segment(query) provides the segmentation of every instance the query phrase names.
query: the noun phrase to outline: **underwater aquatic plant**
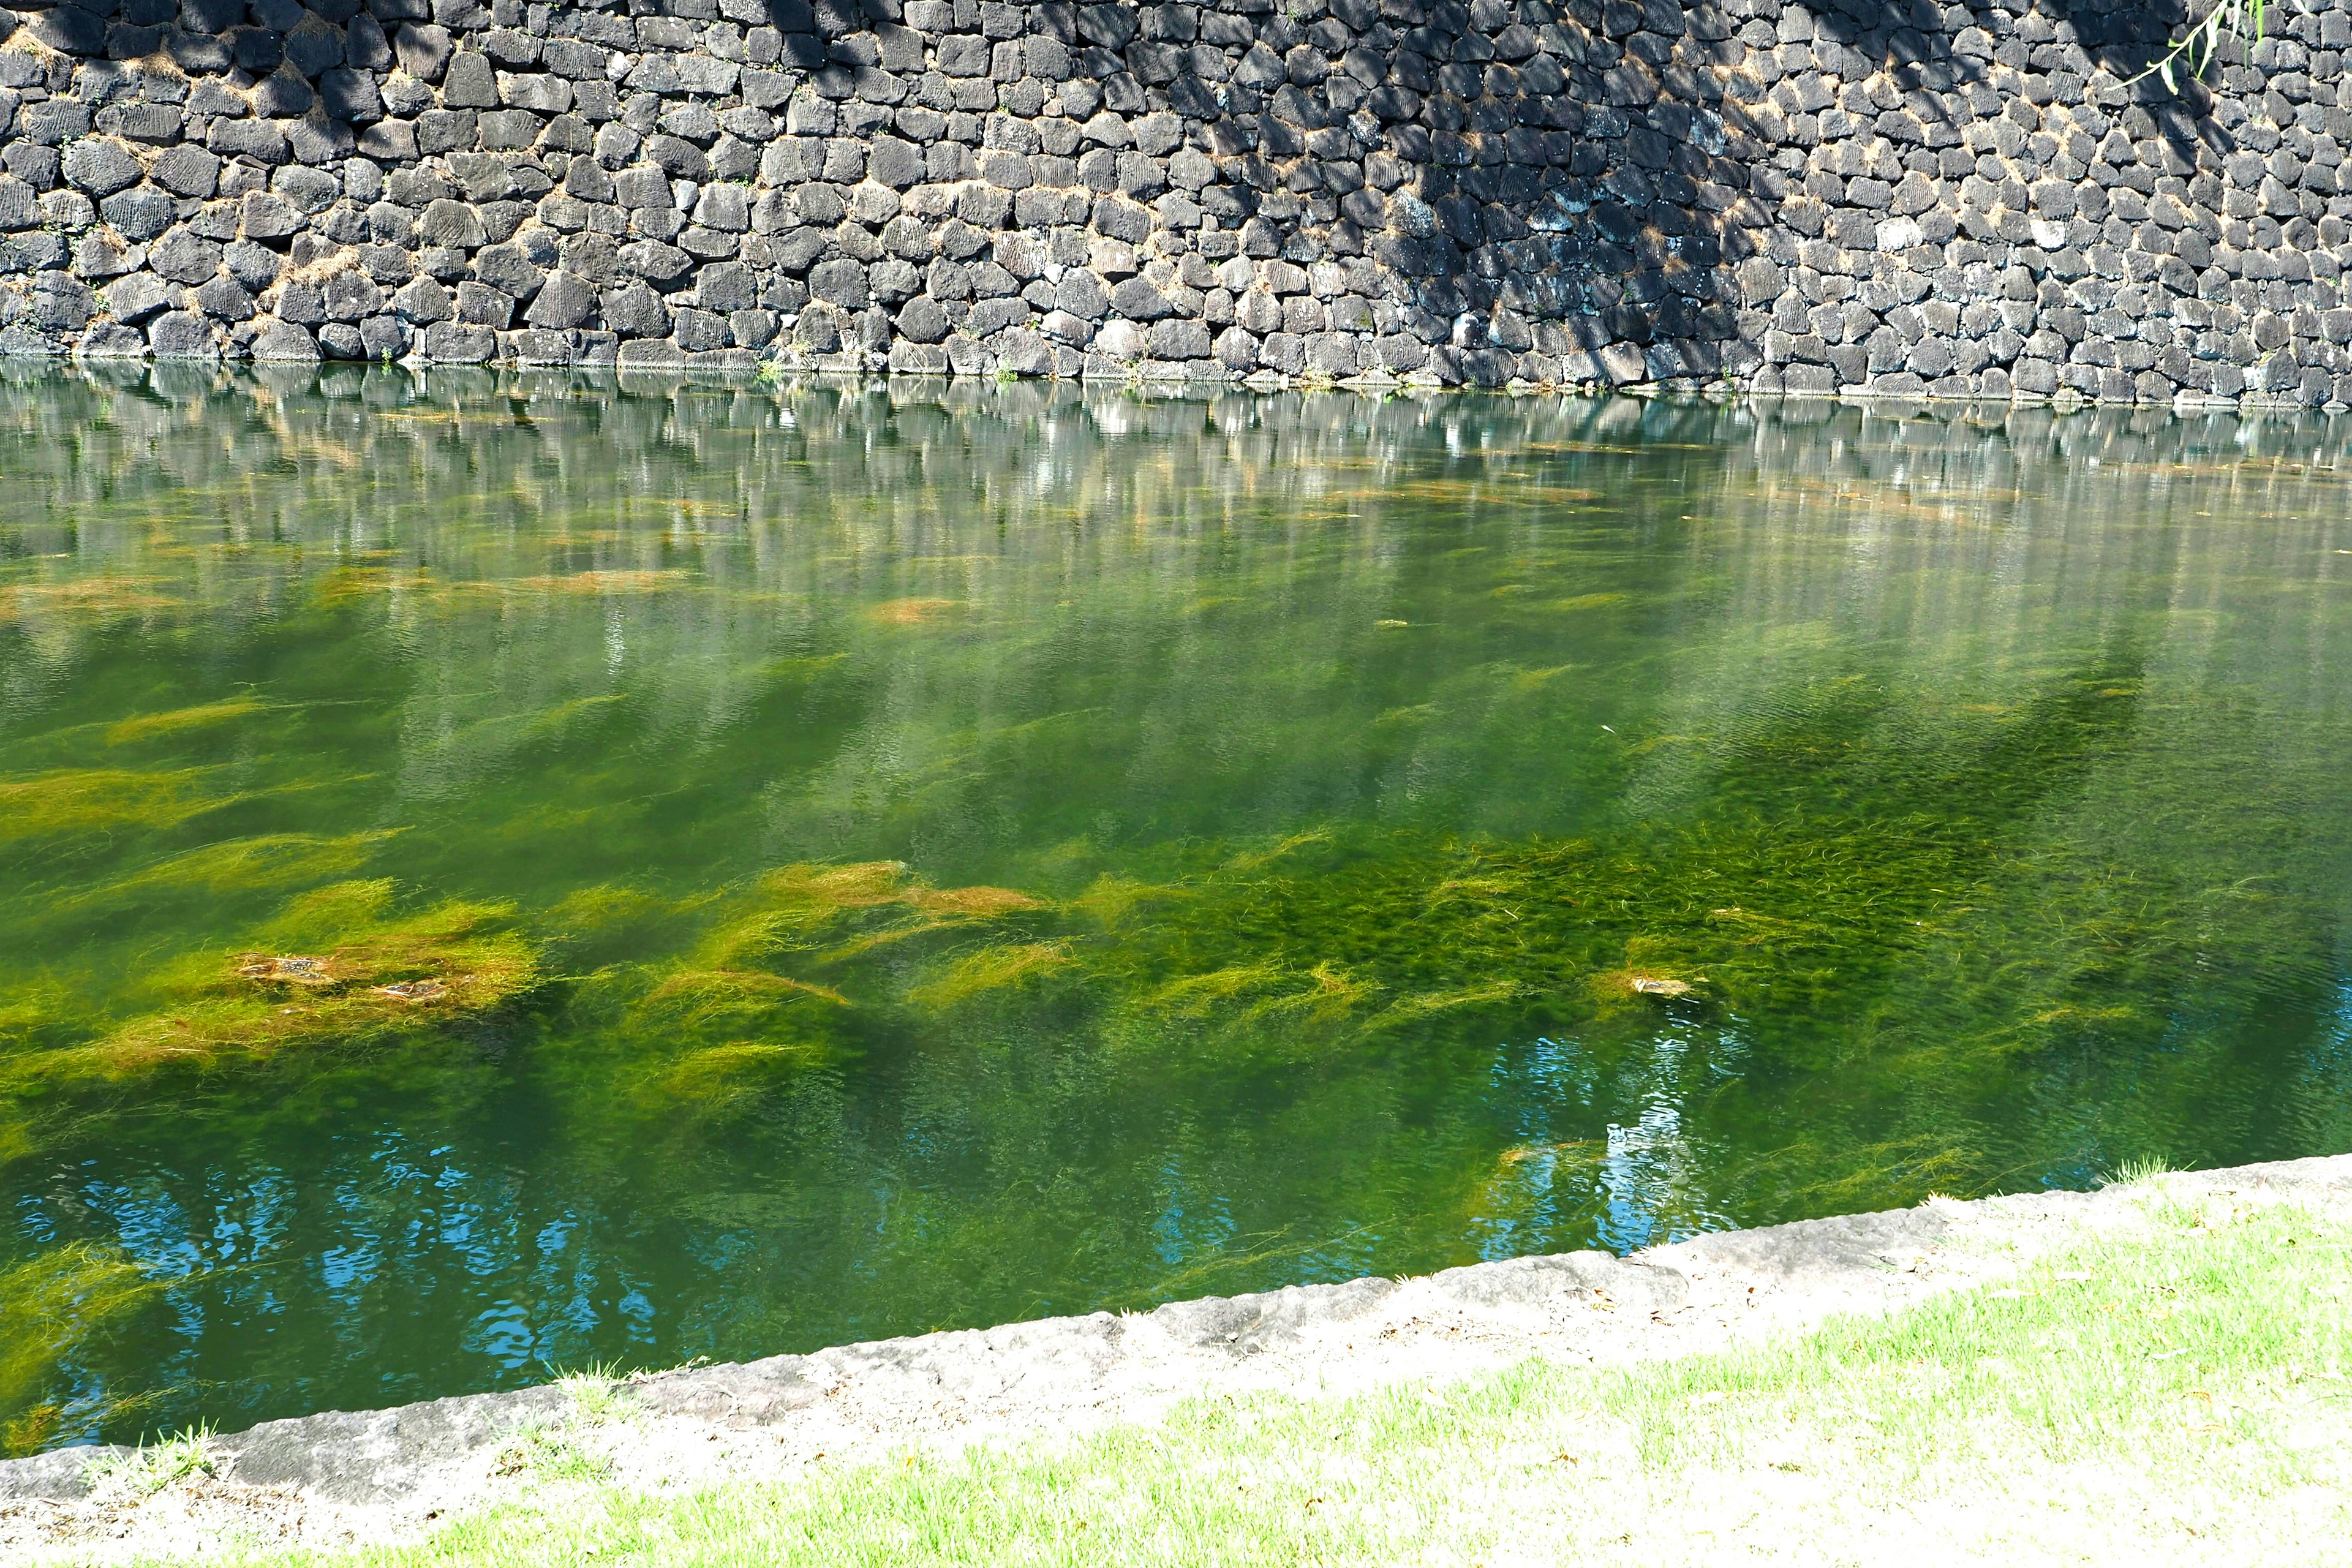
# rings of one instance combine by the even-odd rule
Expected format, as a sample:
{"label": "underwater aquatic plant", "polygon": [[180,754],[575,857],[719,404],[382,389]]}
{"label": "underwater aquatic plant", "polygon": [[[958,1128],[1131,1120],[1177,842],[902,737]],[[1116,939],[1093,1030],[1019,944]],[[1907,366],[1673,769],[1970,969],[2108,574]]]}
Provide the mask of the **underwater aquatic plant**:
{"label": "underwater aquatic plant", "polygon": [[[1847,482],[1888,447],[1813,443],[1783,485],[1742,490],[1747,436],[1660,464],[1675,414],[1628,412],[1622,441],[1508,442],[1529,404],[1462,426],[1444,451],[1254,409],[1210,412],[1255,458],[1196,465],[1192,436],[1093,449],[1075,404],[1050,417],[1054,468],[990,468],[984,420],[899,405],[888,441],[841,443],[852,405],[812,396],[787,434],[679,409],[627,426],[629,400],[453,394],[454,410],[311,409],[333,421],[369,482],[290,486],[268,465],[216,484],[213,459],[60,462],[0,533],[79,526],[81,559],[156,575],[188,609],[78,635],[73,674],[11,711],[0,773],[224,763],[190,797],[240,794],[226,816],[23,841],[39,877],[8,909],[6,933],[26,962],[0,997],[0,1148],[26,1203],[51,1203],[50,1167],[154,1158],[160,1190],[196,1202],[276,1160],[294,1175],[280,1259],[358,1226],[385,1237],[436,1200],[312,1153],[430,1129],[479,1184],[470,1244],[538,1289],[594,1294],[616,1273],[650,1280],[654,1333],[737,1350],[1326,1276],[1422,1269],[1471,1250],[1639,1244],[1643,1226],[1744,1222],[2089,1168],[2118,1120],[2195,1159],[2251,1104],[2306,1147],[2340,1127],[2325,704],[2299,695],[2342,619],[2297,539],[2277,572],[2181,536],[2171,517],[2001,517],[2036,487],[1979,478],[1975,437],[1896,482]],[[359,973],[342,914],[265,931],[284,899],[325,881],[403,879],[389,911],[510,900],[535,974],[508,1003],[476,1011],[437,966]],[[430,1266],[429,1237],[311,1320],[401,1313],[441,1333],[512,1283]],[[142,1019],[264,1044],[206,1045],[203,1069],[80,1079],[18,1074]],[[339,1347],[201,1333],[193,1365],[282,1388],[303,1358],[364,1381]],[[274,705],[243,719],[148,724],[261,679]],[[2243,679],[2256,699],[2242,729],[2198,725]],[[534,1218],[563,1209],[560,1255],[530,1265]],[[55,670],[31,618],[0,625]],[[959,607],[876,606],[900,595],[957,595]]]}
{"label": "underwater aquatic plant", "polygon": [[[60,1370],[157,1297],[163,1286],[148,1278],[120,1248],[68,1241],[0,1270],[0,1455],[33,1453],[55,1445],[68,1415],[67,1391],[60,1386]],[[102,1419],[109,1406],[127,1405],[128,1396],[108,1393],[69,1412],[77,1420]]]}
{"label": "underwater aquatic plant", "polygon": [[680,569],[662,570],[593,570],[562,574],[510,579],[492,586],[500,592],[527,596],[560,595],[638,595],[667,591],[689,584],[694,574]]}
{"label": "underwater aquatic plant", "polygon": [[189,607],[186,602],[153,591],[163,580],[152,577],[101,576],[51,583],[0,583],[0,626],[14,623],[35,625],[99,623],[132,617],[146,617]]}
{"label": "underwater aquatic plant", "polygon": [[110,723],[103,732],[107,744],[116,746],[142,742],[234,721],[268,710],[269,705],[252,696],[239,697],[157,712],[137,715]]}
{"label": "underwater aquatic plant", "polygon": [[933,597],[908,597],[883,602],[873,606],[867,612],[870,618],[878,625],[894,627],[917,626],[935,622],[948,611],[959,607],[959,600]]}
{"label": "underwater aquatic plant", "polygon": [[686,1038],[712,1034],[740,1034],[772,1026],[784,1016],[801,1017],[850,1005],[845,998],[834,989],[758,970],[648,969],[641,976],[653,984],[630,1014],[637,1026],[672,1037]]}
{"label": "underwater aquatic plant", "polygon": [[689,1104],[704,1115],[720,1114],[756,1100],[764,1092],[811,1068],[826,1065],[835,1058],[820,1042],[792,1045],[746,1040],[689,1051],[649,1080],[656,1098],[664,1102]]}
{"label": "underwater aquatic plant", "polygon": [[229,803],[233,797],[205,794],[202,786],[218,770],[191,768],[154,772],[121,769],[58,770],[0,779],[0,845],[32,839],[134,827],[152,830],[170,827]]}
{"label": "underwater aquatic plant", "polygon": [[172,855],[58,901],[51,913],[53,917],[93,916],[131,907],[151,908],[170,900],[275,891],[346,876],[365,865],[380,845],[397,836],[394,829],[331,837],[299,833],[279,833],[229,839]]}
{"label": "underwater aquatic plant", "polygon": [[763,875],[713,926],[698,949],[698,954],[717,966],[772,961],[793,953],[816,965],[850,962],[910,939],[990,924],[1007,917],[1051,910],[1046,901],[1018,890],[990,887],[934,888],[911,876],[901,862],[867,862],[845,865],[795,864]]}
{"label": "underwater aquatic plant", "polygon": [[947,1008],[986,993],[1016,987],[1062,968],[1072,962],[1064,945],[1053,942],[992,944],[962,954],[952,961],[938,979],[909,988],[907,999],[919,1006]]}
{"label": "underwater aquatic plant", "polygon": [[25,1093],[82,1082],[132,1080],[168,1068],[207,1068],[267,1058],[290,1047],[362,1044],[479,1016],[529,993],[541,973],[536,947],[518,930],[512,906],[451,900],[408,912],[396,908],[396,885],[390,879],[340,882],[300,895],[229,949],[201,949],[157,970],[142,986],[165,1005],[120,1023],[87,1043],[0,1058],[0,1079]]}
{"label": "underwater aquatic plant", "polygon": [[842,865],[796,863],[767,873],[710,908],[705,928],[682,956],[607,966],[584,985],[578,1006],[607,1017],[643,1095],[699,1102],[708,1110],[736,1108],[799,1072],[842,1062],[857,1050],[852,1000],[936,1009],[988,992],[1019,985],[1058,966],[1062,951],[1052,944],[991,944],[956,956],[939,978],[910,984],[880,961],[919,940],[992,929],[1009,919],[1051,911],[1048,902],[1014,889],[983,886],[937,889],[913,877],[897,861]]}

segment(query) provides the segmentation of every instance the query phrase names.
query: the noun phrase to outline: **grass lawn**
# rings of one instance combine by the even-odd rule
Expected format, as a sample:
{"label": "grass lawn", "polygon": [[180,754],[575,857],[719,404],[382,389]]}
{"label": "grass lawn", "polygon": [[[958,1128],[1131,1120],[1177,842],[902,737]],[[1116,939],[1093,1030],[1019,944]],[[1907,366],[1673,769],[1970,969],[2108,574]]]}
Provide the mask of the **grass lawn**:
{"label": "grass lawn", "polygon": [[1849,1320],[1759,1348],[1603,1373],[1532,1363],[1472,1382],[1321,1403],[1271,1397],[1197,1401],[1160,1426],[820,1471],[803,1480],[664,1494],[623,1491],[552,1465],[525,1500],[453,1524],[425,1544],[337,1554],[263,1554],[247,1562],[290,1564],[1097,1564],[1879,1563],[2352,1563],[2352,1227],[2288,1207],[2248,1207],[2149,1191],[2146,1223],[2089,1241],[2002,1287],[1946,1297],[1895,1318]]}

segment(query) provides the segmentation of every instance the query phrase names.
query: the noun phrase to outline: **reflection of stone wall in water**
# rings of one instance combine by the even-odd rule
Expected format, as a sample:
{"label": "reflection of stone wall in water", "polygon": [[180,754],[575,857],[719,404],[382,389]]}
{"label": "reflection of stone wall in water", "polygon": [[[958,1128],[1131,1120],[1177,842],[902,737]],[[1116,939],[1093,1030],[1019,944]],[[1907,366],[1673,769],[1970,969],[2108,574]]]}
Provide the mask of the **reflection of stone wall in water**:
{"label": "reflection of stone wall in water", "polygon": [[1150,6],[958,0],[84,0],[0,15],[0,352],[745,366],[768,356],[803,366],[930,373],[1611,384],[1734,380],[1764,390],[2352,401],[2352,315],[2339,286],[2352,204],[2341,174],[2352,114],[2339,64],[2352,37],[2347,0],[2277,19],[2277,36],[2177,102],[2155,82],[2122,88],[2169,29],[2143,0],[2053,5],[1640,0],[1244,0]]}
{"label": "reflection of stone wall in water", "polygon": [[[243,374],[202,364],[94,365],[79,373],[0,360],[0,439],[13,451],[22,558],[55,557],[62,572],[105,563],[140,573],[194,571],[180,522],[215,516],[231,539],[293,539],[329,553],[431,546],[438,570],[492,576],[548,571],[543,543],[530,531],[477,539],[468,506],[443,514],[426,498],[498,494],[501,514],[562,534],[635,494],[583,563],[597,570],[653,570],[670,563],[669,528],[688,514],[698,530],[776,531],[761,561],[797,563],[762,587],[827,599],[832,572],[880,572],[898,560],[1008,552],[1024,568],[971,588],[1055,596],[1055,575],[1114,560],[1119,569],[1194,570],[1197,552],[1163,546],[1265,517],[1288,526],[1369,529],[1368,559],[1386,560],[1391,526],[1422,527],[1433,505],[1523,519],[1533,541],[1572,522],[1559,498],[1512,489],[1539,454],[1552,481],[1597,487],[1608,510],[1843,539],[1874,561],[1885,538],[1915,535],[1942,549],[2058,548],[2132,517],[2134,538],[2167,538],[2211,512],[2232,527],[2197,542],[2198,560],[2226,579],[2225,552],[2305,528],[2279,555],[2325,561],[2351,541],[2320,501],[2345,417],[2026,407],[1983,413],[1899,400],[1854,406],[1675,399],[1385,397],[1311,389],[1270,397],[1226,387],[1140,399],[1112,386],[1023,382],[896,383],[889,395],[827,378],[782,384],[446,368],[265,365]],[[134,488],[170,497],[161,534],[100,523]],[[384,504],[353,517],[346,499],[351,472],[372,473]],[[677,465],[728,475],[723,518],[704,509],[716,492],[675,474]],[[1671,480],[1622,492],[1614,478],[1637,455],[1643,473]],[[235,471],[223,472],[217,428],[225,421],[241,432]],[[2020,579],[2071,585],[2074,569],[2053,565]],[[1087,552],[1068,555],[1073,518],[1089,524]],[[1848,578],[1828,573],[1809,592],[1849,595]],[[1394,480],[1459,481],[1443,495]],[[473,559],[493,543],[514,558]]]}

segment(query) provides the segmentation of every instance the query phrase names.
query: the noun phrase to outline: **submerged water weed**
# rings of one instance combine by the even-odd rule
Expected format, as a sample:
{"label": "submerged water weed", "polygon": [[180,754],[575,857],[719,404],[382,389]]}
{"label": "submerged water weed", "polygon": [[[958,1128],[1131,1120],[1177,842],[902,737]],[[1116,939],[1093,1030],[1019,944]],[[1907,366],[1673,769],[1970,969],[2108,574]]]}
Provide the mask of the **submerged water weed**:
{"label": "submerged water weed", "polygon": [[954,959],[937,980],[909,989],[907,998],[918,1006],[949,1007],[990,992],[1020,987],[1072,963],[1065,945],[1052,942],[988,945]]}
{"label": "submerged water weed", "polygon": [[99,917],[128,908],[149,910],[179,900],[268,893],[344,877],[363,867],[397,831],[385,830],[333,837],[299,834],[273,834],[221,841],[168,857],[58,902],[52,917],[68,920]]}
{"label": "submerged water weed", "polygon": [[[1717,750],[1718,809],[1691,822],[1633,823],[1606,841],[1464,838],[1333,826],[1210,862],[1163,884],[1122,878],[1066,905],[1030,912],[1036,942],[942,954],[914,983],[843,970],[845,994],[922,1012],[999,1005],[1020,990],[963,984],[1025,954],[1054,953],[1052,1006],[1083,1000],[1113,1047],[1176,1069],[1212,1072],[1252,1060],[1361,1058],[1490,1029],[1509,1037],[1556,1030],[1603,1053],[1678,1017],[1742,1037],[1769,1032],[1786,1062],[1941,1079],[1930,1124],[1846,1128],[1752,1151],[1714,1177],[1726,1195],[1771,1213],[1866,1205],[1999,1182],[2008,1159],[1976,1099],[2016,1057],[2151,1043],[2169,1024],[2142,1000],[2203,964],[2188,944],[2226,941],[2245,974],[2274,967],[2311,927],[2312,911],[2256,889],[2223,889],[2228,922],[2102,919],[2090,910],[2133,895],[2105,846],[2017,831],[2116,739],[2114,670],[2059,673],[2041,699],[2014,706],[1995,725],[1944,738],[1929,760],[1864,739],[1888,699],[1866,684],[1828,688],[1796,723]],[[2197,868],[2184,864],[2170,887],[2137,894],[2177,906]],[[1762,785],[1794,778],[1803,792],[1768,809]],[[877,951],[845,943],[826,951],[836,964]]]}
{"label": "submerged water weed", "polygon": [[[891,861],[843,866],[793,865],[765,875],[732,899],[670,900],[611,889],[586,890],[536,923],[559,931],[584,926],[657,927],[689,948],[677,958],[642,950],[579,981],[567,1015],[580,1026],[604,1019],[623,1075],[656,1103],[692,1103],[714,1116],[744,1108],[800,1072],[837,1063],[856,1048],[844,1016],[852,1000],[824,975],[865,973],[877,954],[920,938],[979,930],[1051,906],[1013,889],[929,887]],[[298,896],[229,947],[199,950],[157,966],[132,989],[159,1005],[95,1037],[0,1057],[0,1079],[28,1098],[79,1084],[121,1083],[170,1069],[209,1070],[269,1059],[291,1049],[361,1047],[449,1028],[532,994],[545,973],[541,946],[512,906],[458,900],[404,910],[393,879],[337,881]],[[345,870],[383,835],[333,842],[285,836],[206,847],[133,875],[117,887],[249,889]],[[971,961],[944,982],[957,996],[1015,984],[1025,974],[1051,968],[1058,950],[1042,947],[1006,959]],[[26,1043],[58,1020],[26,1015]],[[865,986],[874,1001],[898,1001],[899,987],[879,987]],[[30,1135],[20,1122],[7,1135],[18,1144]]]}
{"label": "submerged water weed", "polygon": [[20,1089],[136,1079],[169,1068],[202,1069],[267,1058],[291,1047],[360,1044],[440,1027],[488,1012],[530,992],[541,973],[536,949],[517,929],[512,907],[453,900],[411,911],[398,909],[394,881],[341,882],[300,895],[231,950],[199,950],[153,973],[140,989],[167,999],[160,1010],[124,1021],[97,1039],[68,1047],[24,1053],[0,1061],[0,1080]]}
{"label": "submerged water weed", "polygon": [[521,595],[635,595],[656,593],[688,585],[694,575],[685,570],[598,570],[516,579],[496,585],[500,591]]}
{"label": "submerged water weed", "polygon": [[131,828],[152,831],[173,827],[195,816],[232,803],[234,796],[212,794],[205,786],[218,770],[190,768],[156,772],[113,769],[61,770],[0,779],[0,846],[37,839]]}
{"label": "submerged water weed", "polygon": [[[1721,808],[1687,822],[1633,823],[1606,840],[1458,837],[1330,824],[1257,847],[1192,847],[1171,880],[1108,876],[1064,904],[1009,889],[927,889],[893,862],[783,868],[717,909],[689,967],[656,982],[639,971],[638,1033],[672,1032],[689,1047],[663,1070],[664,1093],[705,1087],[714,1102],[742,1103],[742,1087],[824,1054],[775,1008],[800,999],[787,975],[857,1008],[859,1036],[985,1008],[1009,1024],[1023,1009],[1060,1034],[1083,1016],[1110,1048],[1178,1071],[1412,1051],[1472,1032],[1573,1034],[1601,1052],[1678,1017],[1712,1019],[1738,1035],[1770,1028],[1787,1053],[1946,1074],[1937,1124],[1788,1139],[1718,1175],[1725,1193],[1772,1211],[1866,1205],[1997,1181],[2003,1159],[1969,1103],[1992,1062],[2084,1042],[2150,1037],[2165,1022],[2144,1008],[2148,976],[2189,963],[2177,927],[2134,928],[2077,913],[2084,900],[2109,900],[2116,871],[2095,845],[2021,839],[2011,827],[2111,742],[2115,670],[2060,673],[2042,697],[1942,741],[1933,763],[1867,738],[1888,697],[1864,682],[1825,686],[1784,725],[1713,746]],[[2027,936],[2022,889],[2040,910],[2060,909],[2097,955]],[[1768,804],[1765,783],[1805,779],[1800,798]],[[973,941],[978,928],[1009,922],[1020,938]],[[2273,938],[2242,925],[2233,942],[2250,952]]]}
{"label": "submerged water weed", "polygon": [[910,984],[899,976],[904,959],[924,946],[1050,910],[1046,901],[1013,889],[992,887],[936,888],[915,879],[897,861],[841,865],[795,864],[768,873],[704,910],[705,923],[681,957],[608,966],[584,984],[577,1005],[581,1016],[608,1016],[643,1097],[696,1105],[710,1115],[745,1108],[799,1072],[840,1063],[858,1049],[858,1005],[903,1004],[910,988],[936,1006],[940,985],[960,997],[1008,985],[1055,967],[1058,949],[992,947],[950,961],[948,974]]}
{"label": "submerged water weed", "polygon": [[877,950],[939,934],[982,929],[1014,916],[1050,910],[1047,901],[1020,890],[992,887],[935,888],[914,877],[898,862],[868,862],[838,866],[798,864],[770,872],[721,911],[694,952],[696,958],[718,969],[789,961],[819,971],[867,957]]}
{"label": "submerged water weed", "polygon": [[160,1297],[163,1287],[140,1268],[124,1249],[69,1241],[0,1270],[0,1456],[40,1452],[70,1434],[66,1422],[100,1422],[128,1401],[120,1392],[90,1399],[65,1372]]}
{"label": "submerged water weed", "polygon": [[755,1105],[764,1094],[802,1072],[836,1059],[836,1054],[815,1045],[791,1046],[768,1042],[742,1041],[690,1051],[649,1082],[658,1101],[688,1103],[703,1115],[719,1115]]}
{"label": "submerged water weed", "polygon": [[[1719,809],[1688,824],[1634,824],[1607,841],[1453,837],[1330,824],[1254,847],[1193,847],[1171,880],[1104,875],[1066,904],[1003,886],[931,887],[894,861],[788,865],[732,891],[673,899],[610,885],[581,890],[539,919],[463,901],[385,927],[388,883],[349,881],[301,898],[232,954],[201,953],[162,968],[146,983],[172,1005],[79,1048],[18,1058],[16,1079],[137,1074],[173,1061],[215,1066],[310,1041],[370,1040],[475,1014],[531,988],[543,940],[561,939],[608,958],[568,1003],[569,1026],[610,1030],[614,1068],[640,1097],[734,1113],[803,1071],[848,1060],[868,1037],[976,1009],[1051,1009],[1062,1027],[1085,1016],[1115,1049],[1198,1066],[1401,1051],[1470,1030],[1582,1030],[1593,1046],[1641,1036],[1675,1008],[1832,1039],[1832,1018],[1869,1020],[1840,1047],[1960,1056],[2037,1050],[2083,1034],[2144,1033],[2158,1021],[2102,994],[2080,967],[2000,931],[2001,994],[1979,996],[1975,1037],[1957,1046],[1895,1015],[1891,982],[1969,962],[2026,869],[2044,900],[2081,898],[2108,874],[2057,845],[2021,850],[2000,831],[2103,736],[2117,672],[2063,677],[2050,700],[2016,706],[1992,729],[1946,742],[1939,773],[1864,739],[1887,697],[1865,683],[1822,686],[1786,725],[1716,745]],[[1990,1155],[1948,1110],[1940,1131],[1799,1142],[1758,1155],[1728,1189],[1787,1202],[1840,1202],[1982,1182]],[[119,893],[299,881],[348,869],[377,842],[373,834],[340,841],[265,837],[186,852],[117,882]],[[1786,777],[1800,752],[1820,805],[1767,809],[1743,781]],[[2023,750],[2041,772],[2022,798],[2009,775]],[[1958,794],[1965,810],[1921,810],[1921,789]],[[2111,953],[2130,951],[2126,932],[2084,919]]]}
{"label": "submerged water weed", "polygon": [[187,601],[154,591],[166,584],[163,578],[100,576],[56,583],[0,582],[0,626],[17,625],[37,627],[60,625],[74,626],[159,616],[188,608]]}
{"label": "submerged water weed", "polygon": [[[643,1092],[658,1103],[691,1102],[709,1114],[736,1109],[772,1086],[798,1073],[840,1061],[851,1047],[841,1015],[849,1005],[839,994],[761,971],[684,971],[660,978],[622,1017],[618,1032],[623,1047],[631,1051]],[[653,977],[630,976],[639,985]]]}
{"label": "submerged water weed", "polygon": [[183,735],[186,732],[228,723],[268,710],[269,705],[256,698],[245,696],[157,712],[142,714],[116,721],[106,728],[103,738],[110,746],[122,746]]}
{"label": "submerged water weed", "polygon": [[888,601],[874,605],[867,613],[876,624],[889,627],[913,627],[938,623],[949,611],[959,608],[959,601],[942,598],[910,597]]}

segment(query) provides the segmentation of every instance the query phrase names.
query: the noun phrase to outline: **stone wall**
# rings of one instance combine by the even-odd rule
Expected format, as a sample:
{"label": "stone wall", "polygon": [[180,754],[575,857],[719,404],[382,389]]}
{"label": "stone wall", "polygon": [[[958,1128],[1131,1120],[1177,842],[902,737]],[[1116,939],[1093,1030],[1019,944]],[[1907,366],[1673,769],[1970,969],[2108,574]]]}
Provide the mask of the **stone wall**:
{"label": "stone wall", "polygon": [[84,0],[0,15],[0,353],[421,359],[1035,375],[1552,385],[1738,384],[1766,391],[2352,402],[2351,227],[2350,0],[2279,18],[2273,38],[2178,97],[2153,81],[2123,86],[2179,21],[2174,0],[1238,0],[1153,5],[914,0]]}

